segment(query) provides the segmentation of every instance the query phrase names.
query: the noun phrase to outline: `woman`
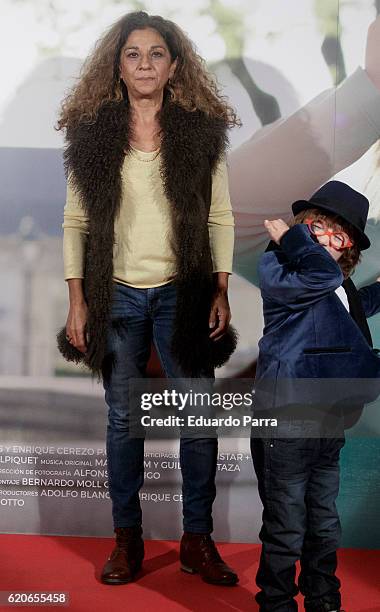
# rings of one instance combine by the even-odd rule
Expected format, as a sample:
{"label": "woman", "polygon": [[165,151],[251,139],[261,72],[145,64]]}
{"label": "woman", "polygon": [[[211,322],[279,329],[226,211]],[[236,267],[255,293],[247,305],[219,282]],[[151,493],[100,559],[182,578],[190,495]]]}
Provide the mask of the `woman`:
{"label": "woman", "polygon": [[[144,556],[139,491],[143,483],[144,440],[129,437],[128,380],[144,377],[153,339],[167,378],[192,377],[213,379],[215,367],[226,362],[236,343],[234,332],[229,328],[228,277],[232,270],[233,224],[224,156],[227,128],[239,123],[232,109],[223,101],[188,38],[174,23],[139,11],[122,17],[102,38],[85,64],[80,81],[64,102],[59,127],[66,128],[67,145],[65,159],[69,177],[64,226],[65,278],[69,285],[70,308],[65,328],[59,333],[59,347],[67,359],[86,363],[103,381],[108,408],[107,455],[110,495],[112,499],[116,546],[102,571],[102,581],[110,585],[130,582],[140,568]],[[184,534],[181,543],[181,569],[199,573],[206,582],[224,585],[236,584],[238,577],[221,559],[211,538],[217,452],[217,438],[196,439],[181,437],[180,456],[183,479]]]}

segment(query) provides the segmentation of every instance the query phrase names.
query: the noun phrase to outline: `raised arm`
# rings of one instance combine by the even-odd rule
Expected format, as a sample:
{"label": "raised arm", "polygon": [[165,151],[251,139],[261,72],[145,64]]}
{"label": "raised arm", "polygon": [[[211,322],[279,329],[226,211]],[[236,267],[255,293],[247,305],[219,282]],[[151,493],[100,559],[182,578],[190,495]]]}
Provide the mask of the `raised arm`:
{"label": "raised arm", "polygon": [[297,224],[284,233],[280,241],[281,251],[271,251],[264,254],[261,258],[259,266],[260,287],[264,298],[287,306],[292,310],[298,310],[308,307],[333,291],[343,283],[343,275],[341,269],[324,247],[314,242],[309,233],[308,229],[305,225]]}

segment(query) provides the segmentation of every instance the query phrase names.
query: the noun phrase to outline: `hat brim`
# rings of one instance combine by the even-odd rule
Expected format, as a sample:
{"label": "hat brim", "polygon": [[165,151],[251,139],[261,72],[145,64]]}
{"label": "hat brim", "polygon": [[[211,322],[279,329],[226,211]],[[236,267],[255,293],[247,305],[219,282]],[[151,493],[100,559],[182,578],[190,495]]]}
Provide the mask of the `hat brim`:
{"label": "hat brim", "polygon": [[320,209],[325,210],[334,214],[340,216],[353,226],[358,231],[360,236],[359,239],[360,250],[366,250],[371,246],[371,242],[361,228],[354,224],[338,211],[336,207],[326,205],[319,202],[317,203],[312,201],[302,200],[298,200],[292,204],[292,210],[294,215],[296,215],[300,212],[309,208],[316,208]]}

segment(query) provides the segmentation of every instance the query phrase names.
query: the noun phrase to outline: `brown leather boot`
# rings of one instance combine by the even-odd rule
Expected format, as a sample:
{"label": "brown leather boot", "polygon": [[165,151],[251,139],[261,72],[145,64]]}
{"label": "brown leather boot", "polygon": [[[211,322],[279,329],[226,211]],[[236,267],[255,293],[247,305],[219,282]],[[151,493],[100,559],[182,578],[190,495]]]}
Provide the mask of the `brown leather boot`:
{"label": "brown leather boot", "polygon": [[228,586],[233,586],[239,581],[238,577],[229,566],[225,564],[218,552],[214,542],[209,534],[194,534],[185,532],[181,540],[180,549],[180,555],[181,569],[186,572],[193,573],[199,573],[201,577],[204,581],[215,585]]}
{"label": "brown leather boot", "polygon": [[129,528],[115,528],[116,538],[116,545],[103,568],[101,575],[101,581],[106,584],[114,585],[125,584],[131,582],[141,567],[144,556],[144,543],[142,537],[142,528],[140,526]]}

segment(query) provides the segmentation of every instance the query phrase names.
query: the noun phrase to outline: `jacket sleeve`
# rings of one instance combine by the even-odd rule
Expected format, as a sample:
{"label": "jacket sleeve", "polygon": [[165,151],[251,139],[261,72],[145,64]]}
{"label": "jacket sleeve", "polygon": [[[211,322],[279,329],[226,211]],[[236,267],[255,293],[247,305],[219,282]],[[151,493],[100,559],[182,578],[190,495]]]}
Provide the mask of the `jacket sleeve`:
{"label": "jacket sleeve", "polygon": [[285,233],[281,241],[282,252],[276,251],[265,253],[260,260],[259,269],[260,286],[263,298],[287,306],[292,310],[300,310],[306,308],[315,303],[332,292],[341,285],[344,279],[340,267],[326,250],[312,239],[306,226],[298,223]]}
{"label": "jacket sleeve", "polygon": [[380,282],[377,281],[369,285],[363,287],[359,290],[359,294],[365,313],[366,317],[370,317],[380,312]]}

